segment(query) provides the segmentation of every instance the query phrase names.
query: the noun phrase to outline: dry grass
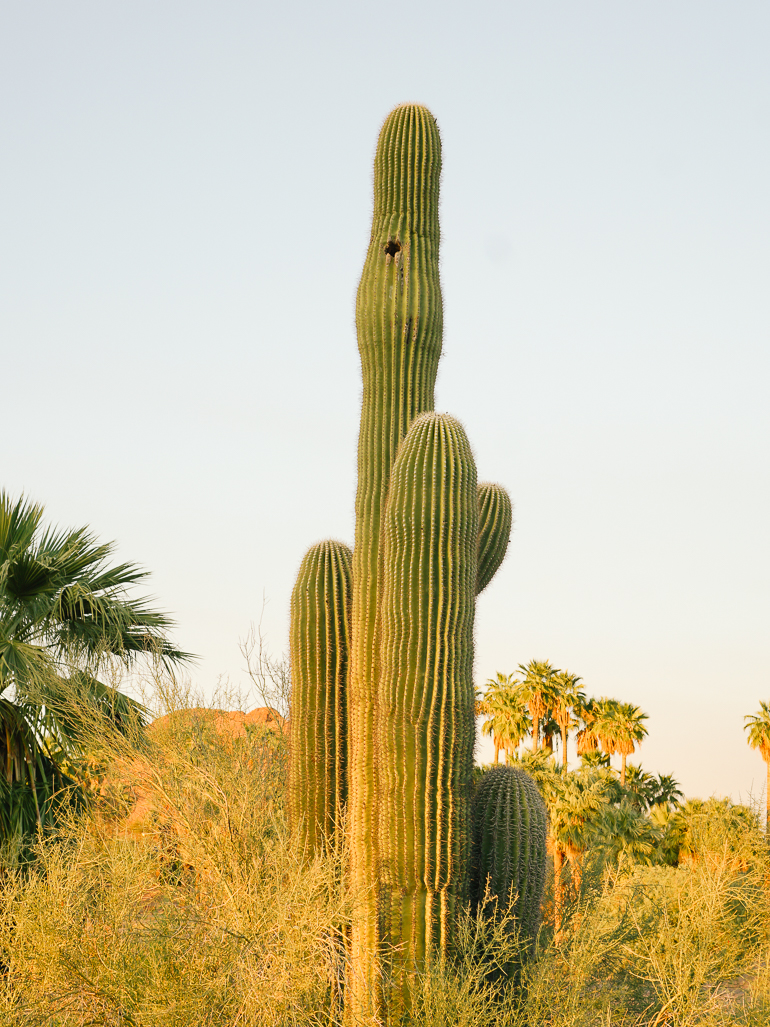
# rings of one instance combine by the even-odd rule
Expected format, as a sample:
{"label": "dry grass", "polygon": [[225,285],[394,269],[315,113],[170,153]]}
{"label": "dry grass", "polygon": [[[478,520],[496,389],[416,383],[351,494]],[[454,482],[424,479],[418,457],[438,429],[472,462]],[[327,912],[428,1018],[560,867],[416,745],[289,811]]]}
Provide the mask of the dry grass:
{"label": "dry grass", "polygon": [[[339,991],[345,968],[341,947],[351,900],[343,894],[341,857],[308,862],[293,846],[284,821],[285,742],[278,732],[252,727],[239,737],[222,738],[211,716],[183,712],[201,702],[163,685],[158,713],[171,713],[159,730],[123,738],[94,729],[88,751],[92,803],[65,823],[56,836],[38,841],[33,865],[21,866],[7,852],[0,882],[0,1023],[6,1026],[199,1027],[298,1027],[339,1024]],[[516,938],[500,926],[468,919],[462,925],[459,956],[454,966],[435,969],[414,982],[414,1027],[714,1027],[731,1024],[758,1027],[770,1024],[770,872],[764,838],[752,822],[719,824],[709,813],[707,836],[696,858],[681,868],[595,865],[585,871],[583,894],[574,904],[564,945],[557,949],[545,927],[536,959],[526,966],[518,990],[495,983],[494,963],[515,960]]]}

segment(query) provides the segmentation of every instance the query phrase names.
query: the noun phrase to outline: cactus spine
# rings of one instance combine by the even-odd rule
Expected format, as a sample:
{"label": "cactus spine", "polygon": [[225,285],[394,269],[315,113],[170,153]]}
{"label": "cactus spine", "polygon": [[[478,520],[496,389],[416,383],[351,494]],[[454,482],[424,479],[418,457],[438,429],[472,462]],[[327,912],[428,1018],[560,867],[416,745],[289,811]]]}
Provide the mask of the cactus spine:
{"label": "cactus spine", "polygon": [[346,800],[347,784],[347,708],[346,685],[349,643],[352,566],[352,553],[346,545],[333,541],[324,541],[312,547],[303,559],[291,599],[290,648],[292,675],[291,749],[289,791],[290,819],[306,853],[310,856],[335,842],[335,831]]}
{"label": "cactus spine", "polygon": [[407,999],[408,979],[399,969],[422,970],[433,954],[450,951],[454,916],[467,896],[467,869],[470,852],[470,788],[475,730],[472,674],[478,515],[475,463],[463,428],[450,416],[426,413],[414,420],[400,448],[392,471],[383,530],[383,576],[380,629],[381,657],[378,708],[378,751],[387,754],[380,791],[380,859],[387,889],[383,909],[387,947],[396,963],[391,972],[395,993],[389,1003],[393,1022]]}
{"label": "cactus spine", "polygon": [[473,838],[471,900],[476,909],[483,902],[486,894],[497,903],[497,910],[513,912],[524,939],[532,940],[537,932],[540,920],[540,907],[545,879],[547,816],[545,804],[532,778],[523,771],[512,767],[497,767],[485,773],[478,784],[472,806]]}

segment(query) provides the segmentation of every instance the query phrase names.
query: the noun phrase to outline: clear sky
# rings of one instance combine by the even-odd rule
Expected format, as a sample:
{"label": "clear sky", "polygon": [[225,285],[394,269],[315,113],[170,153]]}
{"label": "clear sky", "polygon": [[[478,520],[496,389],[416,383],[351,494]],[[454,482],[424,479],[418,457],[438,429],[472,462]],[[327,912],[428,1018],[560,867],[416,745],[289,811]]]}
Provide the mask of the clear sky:
{"label": "clear sky", "polygon": [[635,702],[651,715],[641,758],[646,770],[674,773],[689,794],[761,795],[765,767],[745,743],[742,718],[770,696],[770,547],[768,542],[770,409],[770,4],[746,0],[457,2],[311,2],[7,0],[0,8],[1,438],[0,486],[43,502],[53,522],[92,529],[153,571],[153,591],[178,621],[177,642],[201,656],[193,677],[209,690],[221,673],[241,681],[239,642],[269,596],[265,625],[274,651],[286,648],[289,594],[306,546],[329,535],[352,541],[360,378],[352,309],[370,226],[372,157],[381,120],[398,101],[425,102],[437,117],[443,138],[442,253],[445,335],[436,406],[461,418],[475,447],[480,477],[505,483],[515,503],[515,529],[507,560],[477,609],[477,682],[537,657],[582,675],[587,692]]}

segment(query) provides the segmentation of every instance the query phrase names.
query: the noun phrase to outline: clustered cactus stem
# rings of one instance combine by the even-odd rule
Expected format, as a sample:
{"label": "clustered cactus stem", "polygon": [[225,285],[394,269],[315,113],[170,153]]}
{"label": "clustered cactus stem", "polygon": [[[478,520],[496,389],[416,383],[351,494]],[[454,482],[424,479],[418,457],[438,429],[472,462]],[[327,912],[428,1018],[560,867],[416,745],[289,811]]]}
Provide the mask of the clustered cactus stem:
{"label": "clustered cactus stem", "polygon": [[337,843],[343,803],[348,834],[349,888],[354,905],[348,944],[345,1013],[347,1024],[400,1023],[408,1013],[410,980],[433,961],[451,954],[458,912],[469,900],[472,766],[475,729],[472,673],[475,597],[489,582],[505,556],[512,523],[511,503],[501,485],[477,484],[475,464],[465,432],[453,417],[434,413],[434,391],[442,338],[438,206],[441,154],[437,123],[427,108],[409,104],[392,110],[381,130],[374,163],[374,207],[371,236],[356,301],[356,323],[363,381],[354,553],[338,543],[324,542],[310,549],[299,571],[291,608],[292,705],[290,792],[292,822],[308,854]]}

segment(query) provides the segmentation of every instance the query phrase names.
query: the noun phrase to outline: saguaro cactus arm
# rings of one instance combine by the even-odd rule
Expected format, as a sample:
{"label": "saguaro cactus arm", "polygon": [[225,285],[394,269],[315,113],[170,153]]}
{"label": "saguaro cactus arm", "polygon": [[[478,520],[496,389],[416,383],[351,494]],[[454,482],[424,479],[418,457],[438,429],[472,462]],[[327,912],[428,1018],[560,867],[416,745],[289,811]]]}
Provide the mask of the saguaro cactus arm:
{"label": "saguaro cactus arm", "polygon": [[512,504],[507,492],[503,487],[495,483],[479,483],[478,488],[479,520],[479,547],[477,593],[481,593],[490,582],[504,559],[509,541],[512,527]]}
{"label": "saguaro cactus arm", "polygon": [[407,1003],[408,972],[423,969],[433,953],[446,955],[451,947],[453,919],[466,897],[470,838],[470,791],[474,743],[473,634],[477,564],[477,504],[475,463],[463,428],[452,416],[428,412],[415,419],[399,450],[392,472],[383,528],[383,586],[380,629],[381,671],[378,695],[378,750],[386,754],[380,787],[380,857],[388,888],[384,912],[394,964],[407,973],[394,972],[397,992],[390,1002],[391,1022],[398,1022],[400,1006]]}
{"label": "saguaro cactus arm", "polygon": [[335,834],[347,794],[347,683],[352,585],[352,553],[345,544],[334,541],[324,541],[310,548],[302,562],[291,598],[290,647],[292,679],[289,808],[291,822],[309,856],[338,841]]}

